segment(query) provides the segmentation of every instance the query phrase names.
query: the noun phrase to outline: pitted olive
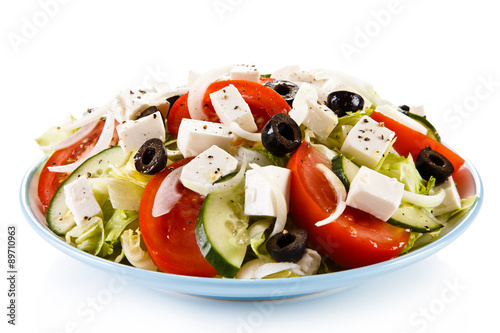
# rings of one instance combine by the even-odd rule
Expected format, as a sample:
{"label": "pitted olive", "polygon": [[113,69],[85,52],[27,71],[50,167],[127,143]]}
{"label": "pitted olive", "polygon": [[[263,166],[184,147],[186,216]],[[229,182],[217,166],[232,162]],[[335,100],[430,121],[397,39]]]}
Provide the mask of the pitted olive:
{"label": "pitted olive", "polygon": [[163,170],[167,163],[167,151],[162,141],[158,138],[154,138],[146,141],[140,148],[134,157],[135,165],[137,171],[142,173],[151,175],[159,172]]}
{"label": "pitted olive", "polygon": [[277,113],[267,122],[262,131],[261,136],[262,143],[267,150],[276,156],[282,156],[295,150],[300,146],[302,138],[302,134],[298,125],[292,118],[285,114]]}

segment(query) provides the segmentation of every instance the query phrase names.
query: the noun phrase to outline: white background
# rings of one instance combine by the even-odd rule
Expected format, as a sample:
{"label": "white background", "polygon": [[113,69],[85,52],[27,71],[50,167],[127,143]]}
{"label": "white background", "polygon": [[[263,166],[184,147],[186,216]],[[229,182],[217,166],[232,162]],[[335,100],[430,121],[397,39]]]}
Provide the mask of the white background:
{"label": "white background", "polygon": [[[498,35],[500,23],[493,1],[378,0],[374,1],[269,1],[253,0],[159,1],[98,1],[26,0],[2,2],[0,12],[1,171],[2,179],[0,263],[0,319],[3,332],[47,332],[163,331],[180,332],[268,332],[317,331],[328,328],[337,332],[483,332],[498,328],[499,297],[498,250],[499,229],[496,157],[498,153],[500,82]],[[322,67],[341,70],[372,82],[381,96],[398,104],[424,104],[429,118],[437,126],[447,143],[469,158],[479,170],[485,185],[485,198],[482,211],[474,223],[459,239],[432,257],[406,269],[381,277],[340,293],[327,293],[286,301],[261,303],[216,301],[166,292],[158,292],[130,282],[117,281],[110,273],[91,268],[59,252],[39,237],[24,220],[18,201],[19,186],[26,169],[42,156],[33,139],[50,126],[57,124],[69,113],[78,115],[88,108],[104,104],[120,90],[141,85],[149,85],[161,79],[180,84],[185,83],[187,70],[202,72],[221,65],[244,62],[256,64],[264,74],[284,65],[299,64],[305,68]],[[6,224],[15,224],[18,228],[17,326],[7,325]]]}

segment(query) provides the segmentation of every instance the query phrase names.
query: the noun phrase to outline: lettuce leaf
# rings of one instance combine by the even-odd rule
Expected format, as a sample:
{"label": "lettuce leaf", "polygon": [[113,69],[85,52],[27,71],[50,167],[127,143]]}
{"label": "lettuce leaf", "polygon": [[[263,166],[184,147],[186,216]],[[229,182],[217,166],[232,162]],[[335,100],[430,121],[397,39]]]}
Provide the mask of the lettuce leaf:
{"label": "lettuce leaf", "polygon": [[106,223],[104,227],[105,240],[100,252],[98,256],[106,257],[111,255],[114,253],[115,247],[119,242],[119,238],[124,230],[132,223],[138,219],[138,211],[116,209],[112,211],[112,215]]}
{"label": "lettuce leaf", "polygon": [[392,153],[388,153],[384,161],[378,171],[385,175],[396,179],[405,185],[405,190],[418,194],[428,194],[430,190],[434,187],[434,182],[433,178],[427,183],[420,175],[411,156],[406,157],[397,155]]}
{"label": "lettuce leaf", "polygon": [[104,243],[104,230],[103,221],[101,217],[96,216],[84,221],[69,231],[66,235],[66,242],[74,246],[79,249],[89,253],[93,255],[97,255],[101,250]]}
{"label": "lettuce leaf", "polygon": [[120,238],[124,254],[127,259],[133,266],[144,269],[156,271],[158,269],[147,252],[142,249],[141,244],[141,240],[140,231],[138,228],[135,232],[130,229],[126,229],[123,233]]}

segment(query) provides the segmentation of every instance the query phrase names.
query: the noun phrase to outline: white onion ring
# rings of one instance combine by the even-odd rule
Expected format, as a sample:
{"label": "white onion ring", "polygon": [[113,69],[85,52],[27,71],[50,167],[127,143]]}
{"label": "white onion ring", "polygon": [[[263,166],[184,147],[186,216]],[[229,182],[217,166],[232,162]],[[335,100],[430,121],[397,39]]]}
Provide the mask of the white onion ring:
{"label": "white onion ring", "polygon": [[346,207],[346,196],[347,196],[344,184],[341,181],[334,172],[323,164],[319,163],[316,166],[323,174],[327,179],[334,190],[336,194],[337,204],[334,212],[330,216],[323,220],[319,221],[314,225],[318,226],[322,226],[330,223],[334,221],[342,214]]}
{"label": "white onion ring", "polygon": [[179,167],[168,174],[161,183],[155,196],[152,211],[152,217],[158,217],[169,213],[172,208],[182,195],[181,193],[177,191],[177,187],[180,182],[180,178],[181,172],[183,167]]}
{"label": "white onion ring", "polygon": [[210,84],[225,74],[228,74],[231,70],[233,66],[225,66],[223,67],[217,68],[209,71],[203,74],[194,81],[189,93],[187,101],[189,113],[192,119],[201,120],[206,120],[206,116],[203,110],[204,108],[203,101],[205,93]]}
{"label": "white onion ring", "polygon": [[445,197],[445,193],[442,189],[436,193],[432,195],[426,195],[418,194],[404,190],[403,193],[402,201],[415,205],[428,208],[433,208],[439,206],[443,201]]}
{"label": "white onion ring", "polygon": [[47,146],[40,146],[40,149],[44,151],[53,151],[62,149],[70,146],[78,142],[84,138],[94,129],[97,124],[99,120],[92,122],[81,127],[74,133],[69,137],[55,144]]}
{"label": "white onion ring", "polygon": [[112,100],[105,105],[99,108],[93,109],[86,113],[80,118],[66,124],[61,125],[60,128],[63,130],[70,130],[82,127],[92,122],[97,121],[108,113],[116,102],[116,100]]}
{"label": "white onion ring", "polygon": [[49,171],[54,172],[58,172],[71,173],[86,160],[91,157],[108,148],[111,142],[113,136],[114,128],[114,124],[115,120],[112,112],[108,112],[104,126],[99,138],[96,144],[89,153],[79,160],[73,163],[59,166],[48,167]]}
{"label": "white onion ring", "polygon": [[230,131],[231,131],[238,136],[246,140],[257,142],[261,141],[261,133],[255,133],[247,131],[241,128],[239,124],[235,122],[231,122],[230,125]]}

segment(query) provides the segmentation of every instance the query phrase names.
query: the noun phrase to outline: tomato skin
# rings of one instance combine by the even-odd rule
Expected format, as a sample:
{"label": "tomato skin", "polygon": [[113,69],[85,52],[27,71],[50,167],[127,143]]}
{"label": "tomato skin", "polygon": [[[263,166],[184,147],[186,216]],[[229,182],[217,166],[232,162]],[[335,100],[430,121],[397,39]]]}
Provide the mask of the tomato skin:
{"label": "tomato skin", "polygon": [[[105,119],[101,119],[90,133],[82,140],[69,147],[55,151],[48,159],[40,173],[38,188],[38,196],[41,202],[44,213],[49,205],[55,193],[61,184],[69,175],[69,173],[50,172],[48,167],[70,164],[84,157],[96,144],[99,138],[105,123]],[[118,138],[116,127],[117,123],[115,121],[115,130],[111,144],[112,145],[116,145]]]}
{"label": "tomato skin", "polygon": [[180,124],[183,118],[191,118],[189,112],[187,104],[188,94],[190,93],[186,93],[178,98],[171,107],[168,114],[167,119],[167,130],[173,135],[177,136],[178,134]]}
{"label": "tomato skin", "polygon": [[168,273],[202,277],[214,277],[218,272],[206,261],[201,252],[196,241],[195,226],[198,213],[205,198],[179,184],[178,191],[183,194],[168,214],[157,217],[152,217],[152,211],[156,194],[163,180],[171,171],[188,163],[193,158],[187,158],[176,162],[155,175],[148,183],[141,199],[139,214],[139,221],[143,240],[153,261],[161,271]]}
{"label": "tomato skin", "polygon": [[[204,107],[203,111],[207,121],[220,123],[220,120],[214,109],[210,98],[210,94],[223,88],[231,84],[235,86],[249,106],[258,129],[260,132],[264,126],[272,117],[275,113],[288,113],[291,109],[287,102],[274,90],[256,82],[243,80],[227,80],[212,83],[206,90],[203,101]],[[176,101],[171,108],[167,120],[167,128],[170,133],[177,136],[180,124],[183,118],[191,118],[189,112],[187,104],[187,93]]]}
{"label": "tomato skin", "polygon": [[315,223],[328,217],[336,206],[335,195],[325,178],[315,167],[318,162],[331,167],[330,163],[326,157],[311,146],[304,142],[292,155],[287,166],[291,171],[291,178],[290,215],[296,226],[305,229],[308,233],[308,238],[311,244],[321,253],[339,264],[350,267],[360,267],[388,260],[397,256],[408,241],[410,234],[408,230],[393,226],[369,214],[348,206],[340,217],[335,221],[326,225],[318,227]]}
{"label": "tomato skin", "polygon": [[447,158],[453,166],[455,170],[454,175],[464,163],[464,159],[442,144],[431,138],[400,123],[395,120],[374,110],[370,117],[378,122],[384,123],[384,126],[395,132],[397,138],[393,146],[394,148],[400,155],[406,156],[410,153],[415,160],[422,148],[429,147],[438,152]]}

